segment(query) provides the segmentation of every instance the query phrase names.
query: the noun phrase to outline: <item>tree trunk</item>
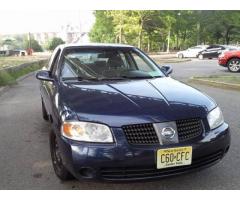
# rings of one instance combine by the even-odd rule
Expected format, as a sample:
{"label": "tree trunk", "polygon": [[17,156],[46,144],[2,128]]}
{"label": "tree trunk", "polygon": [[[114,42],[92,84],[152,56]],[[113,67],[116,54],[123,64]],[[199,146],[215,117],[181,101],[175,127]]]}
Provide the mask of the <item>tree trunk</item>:
{"label": "tree trunk", "polygon": [[150,52],[150,39],[148,35],[148,42],[147,47],[147,51]]}
{"label": "tree trunk", "polygon": [[121,24],[119,35],[119,43],[122,43],[122,26]]}
{"label": "tree trunk", "polygon": [[170,28],[168,33],[167,42],[167,53],[169,53],[170,49],[170,42],[171,32],[171,28]]}
{"label": "tree trunk", "polygon": [[123,14],[121,10],[120,13],[121,11],[120,20],[120,24],[119,37],[119,43],[122,43],[123,39]]}
{"label": "tree trunk", "polygon": [[176,37],[176,49],[178,50],[179,43],[178,34]]}
{"label": "tree trunk", "polygon": [[142,39],[143,25],[143,21],[141,20],[140,28],[138,36],[138,48],[141,49],[142,47]]}
{"label": "tree trunk", "polygon": [[184,45],[180,46],[180,50],[183,48],[181,47],[185,48],[185,43],[187,34],[187,30],[185,30],[183,36],[181,45],[182,44]]}
{"label": "tree trunk", "polygon": [[232,28],[233,27],[228,27],[226,31],[225,38],[225,43],[228,45],[230,41],[230,31]]}
{"label": "tree trunk", "polygon": [[201,44],[200,43],[200,30],[201,26],[199,22],[197,24],[197,45]]}

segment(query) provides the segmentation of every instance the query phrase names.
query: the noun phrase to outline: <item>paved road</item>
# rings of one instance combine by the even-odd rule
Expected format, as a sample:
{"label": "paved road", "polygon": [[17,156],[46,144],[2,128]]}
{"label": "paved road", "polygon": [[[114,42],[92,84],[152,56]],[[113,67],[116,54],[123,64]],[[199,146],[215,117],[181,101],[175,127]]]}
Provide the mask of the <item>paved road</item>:
{"label": "paved road", "polygon": [[[223,111],[226,121],[230,124],[232,132],[232,145],[228,154],[220,163],[210,168],[194,173],[170,178],[152,182],[123,184],[98,183],[94,182],[84,182],[72,181],[63,183],[56,178],[51,165],[48,138],[48,133],[49,129],[48,124],[42,120],[38,84],[32,75],[20,82],[4,93],[0,95],[0,153],[0,189],[240,189],[240,172],[239,168],[240,164],[239,143],[240,145],[240,111],[240,93],[236,91],[225,90],[203,86],[196,85],[196,87],[216,99]],[[182,65],[187,65],[182,63],[174,65],[175,74],[186,78],[186,74],[180,70]],[[191,69],[191,63],[187,63],[189,69]],[[192,73],[194,70],[188,70]]]}
{"label": "paved road", "polygon": [[[187,79],[192,76],[200,76],[217,75],[221,74],[222,75],[226,75],[230,76],[234,74],[230,73],[227,68],[219,66],[216,59],[208,60],[203,60],[193,59],[193,60],[189,62],[175,63],[169,63],[165,64],[165,65],[169,65],[173,67],[173,74],[172,76],[178,79]],[[236,76],[240,76],[240,73],[235,73],[234,75]],[[164,65],[164,64],[165,63],[160,63],[160,65]]]}

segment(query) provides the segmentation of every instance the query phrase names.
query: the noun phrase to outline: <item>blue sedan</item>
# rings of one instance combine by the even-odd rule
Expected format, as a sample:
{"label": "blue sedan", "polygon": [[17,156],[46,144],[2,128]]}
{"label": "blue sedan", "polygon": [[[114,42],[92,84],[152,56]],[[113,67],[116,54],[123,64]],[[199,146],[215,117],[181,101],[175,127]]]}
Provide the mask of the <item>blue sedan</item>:
{"label": "blue sedan", "polygon": [[213,165],[222,159],[229,149],[230,143],[229,125],[225,123],[221,110],[214,100],[197,90],[187,85],[173,79],[169,75],[172,71],[171,67],[165,66],[160,67],[150,58],[139,49],[128,45],[106,44],[90,44],[86,45],[61,45],[55,49],[47,66],[35,75],[39,79],[43,118],[50,122],[50,148],[53,166],[56,174],[62,181],[74,177],[80,180],[89,179],[112,181],[133,181],[153,179],[186,173]]}

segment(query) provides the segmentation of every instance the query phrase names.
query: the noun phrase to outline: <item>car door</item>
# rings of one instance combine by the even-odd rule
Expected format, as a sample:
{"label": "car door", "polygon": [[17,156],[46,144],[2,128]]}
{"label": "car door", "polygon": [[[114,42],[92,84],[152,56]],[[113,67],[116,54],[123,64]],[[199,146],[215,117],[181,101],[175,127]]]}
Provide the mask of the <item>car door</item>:
{"label": "car door", "polygon": [[218,50],[216,57],[217,59],[221,53],[222,55],[222,51],[223,53],[226,49],[226,47],[224,46],[220,46],[220,50]]}
{"label": "car door", "polygon": [[185,54],[184,57],[195,57],[194,54],[195,56],[196,47],[192,47],[188,49],[187,49]]}
{"label": "car door", "polygon": [[195,46],[196,47],[189,48],[187,51],[187,56],[185,57],[197,57],[198,53],[203,49],[201,47]]}
{"label": "car door", "polygon": [[43,81],[43,87],[44,99],[44,103],[48,113],[52,118],[51,120],[55,120],[56,118],[56,101],[59,101],[55,98],[58,98],[58,82],[56,74],[58,66],[59,56],[60,58],[61,49],[57,48],[53,53],[48,66],[48,71],[50,71],[50,75],[54,80],[53,82],[49,81]]}
{"label": "car door", "polygon": [[220,50],[221,50],[221,46],[213,45],[211,46],[209,46],[203,53],[204,58],[217,58]]}

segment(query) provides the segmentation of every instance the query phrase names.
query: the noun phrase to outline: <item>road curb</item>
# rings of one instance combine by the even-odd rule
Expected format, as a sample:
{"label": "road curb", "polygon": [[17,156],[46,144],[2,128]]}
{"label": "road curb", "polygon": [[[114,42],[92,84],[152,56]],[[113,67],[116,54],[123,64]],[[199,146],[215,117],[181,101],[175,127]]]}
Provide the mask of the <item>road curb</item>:
{"label": "road curb", "polygon": [[17,82],[21,81],[30,76],[35,75],[35,73],[39,70],[35,71],[29,73],[22,76],[17,79],[16,78],[16,82]]}
{"label": "road curb", "polygon": [[191,59],[188,59],[184,60],[171,60],[173,61],[169,60],[168,60],[164,62],[164,60],[160,61],[163,63],[182,63],[191,61]]}
{"label": "road curb", "polygon": [[0,87],[0,95],[1,95],[5,92],[11,87],[7,86],[3,86],[5,87]]}
{"label": "road curb", "polygon": [[173,60],[169,59],[160,59],[152,57],[151,57],[155,62],[162,63],[180,63],[189,62],[193,60],[191,59],[182,59],[184,60],[172,59]]}
{"label": "road curb", "polygon": [[206,85],[220,88],[225,89],[240,90],[240,84],[234,84],[222,82],[217,81],[213,81],[202,79],[201,78],[191,77],[189,80],[189,82],[202,84]]}

